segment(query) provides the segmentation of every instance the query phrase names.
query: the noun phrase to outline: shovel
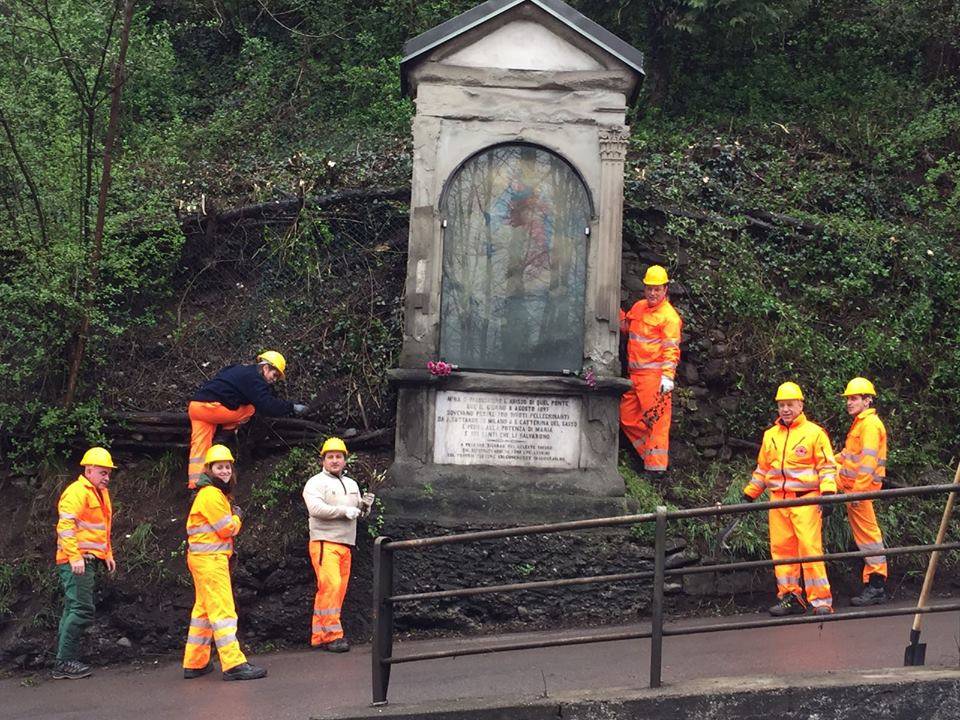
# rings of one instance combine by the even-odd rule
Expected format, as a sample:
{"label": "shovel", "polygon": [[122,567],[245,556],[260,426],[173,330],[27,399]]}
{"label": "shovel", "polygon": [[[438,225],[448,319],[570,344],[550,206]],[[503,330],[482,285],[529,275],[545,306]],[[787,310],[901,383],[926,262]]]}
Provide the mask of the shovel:
{"label": "shovel", "polygon": [[[925,658],[926,644],[919,642],[921,634],[923,615],[919,613],[915,615],[910,635],[910,643],[905,649],[904,666],[924,666]],[[924,608],[931,590],[939,559],[939,551],[932,551],[917,606],[919,610]],[[951,493],[947,499],[935,544],[940,544],[944,541],[953,510],[955,494]],[[960,484],[960,465],[958,465],[955,475],[954,484]]]}

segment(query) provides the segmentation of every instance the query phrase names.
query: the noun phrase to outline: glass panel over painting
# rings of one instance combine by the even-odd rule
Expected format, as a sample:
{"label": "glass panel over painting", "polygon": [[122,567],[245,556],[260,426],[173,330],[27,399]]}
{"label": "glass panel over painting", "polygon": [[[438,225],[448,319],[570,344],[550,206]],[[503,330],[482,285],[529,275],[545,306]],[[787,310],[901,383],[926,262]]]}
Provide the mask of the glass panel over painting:
{"label": "glass panel over painting", "polygon": [[463,368],[497,370],[556,372],[581,370],[583,350],[583,324],[586,278],[587,240],[585,232],[590,220],[590,203],[581,179],[563,159],[543,149],[527,145],[504,145],[488,149],[467,161],[449,183],[444,203],[447,225],[444,236],[441,323],[441,358]]}

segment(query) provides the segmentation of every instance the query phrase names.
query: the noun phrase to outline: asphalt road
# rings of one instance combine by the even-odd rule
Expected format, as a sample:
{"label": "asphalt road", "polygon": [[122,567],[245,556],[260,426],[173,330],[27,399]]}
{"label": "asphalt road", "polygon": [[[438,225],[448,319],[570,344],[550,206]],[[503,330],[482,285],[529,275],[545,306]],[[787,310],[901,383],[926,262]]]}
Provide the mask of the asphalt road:
{"label": "asphalt road", "polygon": [[[164,661],[135,667],[100,669],[90,678],[78,681],[52,681],[44,677],[0,680],[0,718],[23,720],[81,719],[86,720],[150,720],[154,718],[227,718],[231,720],[296,719],[366,707],[370,700],[371,649],[363,645],[342,656],[299,650],[250,658],[269,669],[270,677],[259,681],[224,683],[217,672],[190,682],[182,679],[179,663]],[[694,636],[667,637],[664,641],[663,682],[671,685],[698,678],[741,676],[747,684],[754,675],[798,676],[901,666],[912,616],[765,629],[733,631]],[[389,697],[391,705],[495,696],[528,698],[585,689],[646,687],[649,676],[649,640],[633,640],[462,657],[397,665],[393,670]],[[922,638],[927,644],[927,667],[960,667],[960,615],[954,612],[926,615]],[[485,642],[475,638],[396,643],[395,654],[432,651]],[[606,633],[633,628],[607,628],[594,630],[510,635],[510,640]],[[670,625],[676,627],[717,621],[684,620]],[[726,618],[722,622],[762,617],[757,615]]]}

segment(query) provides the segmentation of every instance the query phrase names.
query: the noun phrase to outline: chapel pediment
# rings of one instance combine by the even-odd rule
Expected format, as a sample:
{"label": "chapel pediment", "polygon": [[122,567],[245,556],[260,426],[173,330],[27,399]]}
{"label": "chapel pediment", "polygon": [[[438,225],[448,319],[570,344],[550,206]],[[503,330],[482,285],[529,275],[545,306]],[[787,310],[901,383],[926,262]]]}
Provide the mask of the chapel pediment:
{"label": "chapel pediment", "polygon": [[472,68],[506,72],[591,73],[615,72],[634,79],[629,95],[633,96],[644,72],[642,53],[560,0],[490,0],[423,33],[404,44],[401,66],[402,86],[407,93],[415,88],[418,69],[425,67]]}

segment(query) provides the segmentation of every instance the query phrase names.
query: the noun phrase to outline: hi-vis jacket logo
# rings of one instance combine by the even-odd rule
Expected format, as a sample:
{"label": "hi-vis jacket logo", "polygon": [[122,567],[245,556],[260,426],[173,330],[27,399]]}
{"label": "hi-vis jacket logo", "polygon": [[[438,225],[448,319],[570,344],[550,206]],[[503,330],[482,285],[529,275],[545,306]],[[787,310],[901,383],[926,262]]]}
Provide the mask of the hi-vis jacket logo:
{"label": "hi-vis jacket logo", "polygon": [[808,452],[807,448],[801,445],[794,448],[794,452],[797,456],[802,457],[807,456]]}

